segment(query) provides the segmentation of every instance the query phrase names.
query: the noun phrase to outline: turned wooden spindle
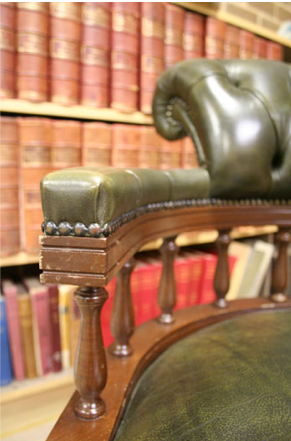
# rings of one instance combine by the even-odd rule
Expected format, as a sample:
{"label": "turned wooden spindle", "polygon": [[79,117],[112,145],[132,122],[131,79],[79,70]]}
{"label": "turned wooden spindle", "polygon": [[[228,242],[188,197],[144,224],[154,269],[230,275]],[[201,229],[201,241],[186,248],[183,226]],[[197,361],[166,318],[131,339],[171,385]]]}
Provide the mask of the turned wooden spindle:
{"label": "turned wooden spindle", "polygon": [[221,230],[216,241],[216,244],[218,252],[218,260],[214,280],[214,288],[217,297],[214,303],[217,307],[222,308],[226,308],[227,304],[225,297],[228,291],[229,287],[229,276],[228,253],[228,249],[231,239],[229,234],[231,230]]}
{"label": "turned wooden spindle", "polygon": [[271,299],[276,302],[283,302],[287,299],[284,293],[285,289],[287,288],[290,275],[289,272],[288,246],[290,242],[290,229],[284,228],[280,228],[276,236],[277,256],[274,265],[272,275],[272,290]]}
{"label": "turned wooden spindle", "polygon": [[136,264],[136,260],[132,259],[126,263],[117,276],[117,282],[113,310],[111,320],[111,331],[115,339],[114,343],[110,347],[111,354],[120,357],[125,357],[131,355],[133,351],[129,341],[134,331],[135,326],[134,319],[134,312],[132,300],[130,282],[131,274]]}
{"label": "turned wooden spindle", "polygon": [[176,285],[174,269],[174,260],[176,255],[178,251],[178,247],[175,243],[175,237],[165,239],[159,251],[160,251],[162,257],[163,267],[159,288],[158,297],[158,303],[162,312],[158,319],[159,322],[163,324],[168,324],[173,323],[174,319],[172,313],[174,307],[176,303]]}
{"label": "turned wooden spindle", "polygon": [[107,376],[107,367],[100,321],[100,315],[102,307],[108,296],[107,291],[103,288],[83,287],[79,287],[74,294],[75,299],[80,309],[81,317],[81,326],[75,364],[75,381],[76,387],[81,396],[75,406],[75,412],[79,417],[87,419],[94,419],[105,413],[105,404],[100,395],[106,384]]}

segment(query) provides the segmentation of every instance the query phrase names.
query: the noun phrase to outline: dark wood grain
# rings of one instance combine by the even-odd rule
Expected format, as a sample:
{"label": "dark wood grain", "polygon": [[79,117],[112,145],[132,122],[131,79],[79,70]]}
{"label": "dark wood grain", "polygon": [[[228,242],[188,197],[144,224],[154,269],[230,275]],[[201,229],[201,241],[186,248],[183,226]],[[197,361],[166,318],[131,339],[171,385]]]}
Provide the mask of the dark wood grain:
{"label": "dark wood grain", "polygon": [[229,245],[231,241],[230,236],[230,230],[221,230],[216,241],[216,244],[218,252],[218,260],[214,280],[214,289],[216,293],[217,298],[215,302],[215,305],[221,308],[225,308],[227,305],[225,298],[229,288],[229,277],[228,250]]}
{"label": "dark wood grain", "polygon": [[272,292],[271,297],[274,301],[278,302],[282,302],[286,301],[286,296],[284,292],[287,287],[290,280],[289,265],[288,246],[290,242],[290,229],[280,228],[278,233],[276,235],[277,254],[274,265],[272,275]]}
{"label": "dark wood grain", "polygon": [[131,291],[130,280],[131,274],[135,266],[136,262],[133,258],[128,261],[117,275],[117,284],[115,293],[113,310],[111,318],[111,330],[112,334],[115,339],[114,343],[110,347],[110,353],[118,357],[128,356],[132,354],[132,348],[129,341],[134,331],[135,324],[134,319],[134,312]]}

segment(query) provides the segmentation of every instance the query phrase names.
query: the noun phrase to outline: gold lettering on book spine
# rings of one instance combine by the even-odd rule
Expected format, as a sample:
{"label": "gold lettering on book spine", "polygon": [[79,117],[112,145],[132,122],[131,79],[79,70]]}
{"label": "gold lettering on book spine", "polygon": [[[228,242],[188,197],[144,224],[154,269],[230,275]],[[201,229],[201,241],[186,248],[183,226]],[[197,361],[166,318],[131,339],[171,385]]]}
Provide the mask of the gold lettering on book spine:
{"label": "gold lettering on book spine", "polygon": [[109,66],[109,51],[101,49],[97,47],[87,46],[83,46],[81,49],[81,57],[82,63],[86,64],[87,65],[93,65],[107,67]]}
{"label": "gold lettering on book spine", "polygon": [[110,24],[110,15],[109,11],[108,11],[94,3],[84,3],[82,9],[82,20],[84,25],[94,26],[98,26],[106,28],[109,28]]}
{"label": "gold lettering on book spine", "polygon": [[147,73],[154,73],[159,74],[163,72],[164,70],[164,61],[163,59],[149,56],[142,56],[141,61],[141,68],[142,72]]}
{"label": "gold lettering on book spine", "polygon": [[23,166],[31,165],[40,166],[46,165],[50,166],[51,158],[51,151],[50,147],[40,147],[38,148],[34,146],[28,147],[30,146],[26,146],[22,147],[22,160]]}
{"label": "gold lettering on book spine", "polygon": [[164,39],[165,34],[165,30],[164,25],[162,22],[150,19],[151,18],[143,17],[142,20],[142,35],[145,37],[149,37],[153,38]]}
{"label": "gold lettering on book spine", "polygon": [[131,54],[127,54],[123,52],[112,52],[111,59],[111,64],[112,68],[130,71],[136,71],[137,67],[137,58],[136,56]]}
{"label": "gold lettering on book spine", "polygon": [[18,9],[22,9],[38,12],[48,13],[48,3],[46,2],[41,2],[37,1],[39,2],[19,2],[17,3],[17,7]]}
{"label": "gold lettering on book spine", "polygon": [[22,53],[26,53],[35,54],[46,56],[48,53],[48,38],[40,35],[25,33],[19,33],[17,37],[18,37],[18,52]]}
{"label": "gold lettering on book spine", "polygon": [[180,29],[176,29],[172,27],[166,27],[165,34],[165,44],[170,45],[178,46],[182,46],[183,42],[183,34]]}
{"label": "gold lettering on book spine", "polygon": [[138,19],[132,15],[124,12],[114,11],[113,10],[112,23],[112,27],[113,31],[119,32],[123,32],[135,35],[137,35],[138,29]]}
{"label": "gold lettering on book spine", "polygon": [[183,49],[186,51],[192,51],[201,52],[203,48],[203,38],[201,35],[197,34],[184,33],[183,40]]}
{"label": "gold lettering on book spine", "polygon": [[61,40],[57,39],[51,39],[50,44],[50,53],[51,57],[60,59],[64,59],[73,61],[78,62],[80,57],[80,51],[79,44],[74,42]]}
{"label": "gold lettering on book spine", "polygon": [[14,51],[15,47],[15,40],[14,31],[2,28],[1,30],[0,28],[0,49],[12,51]]}
{"label": "gold lettering on book spine", "polygon": [[80,21],[80,5],[76,2],[77,3],[69,2],[51,2],[50,5],[50,12],[52,16],[58,18],[62,18],[76,21]]}

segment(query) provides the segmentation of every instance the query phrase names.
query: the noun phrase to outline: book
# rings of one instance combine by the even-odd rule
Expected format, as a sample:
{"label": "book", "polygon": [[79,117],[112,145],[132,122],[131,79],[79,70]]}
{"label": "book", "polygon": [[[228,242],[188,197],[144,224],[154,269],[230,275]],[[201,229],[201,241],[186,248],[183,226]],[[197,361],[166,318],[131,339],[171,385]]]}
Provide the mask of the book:
{"label": "book", "polygon": [[175,308],[176,310],[183,309],[187,307],[189,303],[189,296],[191,283],[193,275],[192,272],[192,268],[191,261],[189,257],[186,253],[180,252],[176,257],[174,263],[174,268],[176,284],[177,294],[177,299]]}
{"label": "book", "polygon": [[266,59],[267,57],[267,40],[266,40],[263,38],[256,36],[254,37],[254,41],[253,58],[256,59]]}
{"label": "book", "polygon": [[56,170],[64,168],[76,167],[81,165],[82,128],[82,126],[80,121],[63,120],[51,120],[51,165],[53,170]]}
{"label": "book", "polygon": [[183,43],[184,59],[191,59],[196,58],[203,57],[204,53],[204,46],[205,20],[203,16],[189,11],[185,11],[184,25],[183,32]]}
{"label": "book", "polygon": [[25,370],[26,378],[33,378],[37,376],[34,344],[33,329],[32,311],[31,302],[31,298],[28,292],[22,283],[17,283],[18,301],[19,314],[21,334],[22,340],[22,344],[24,355]]}
{"label": "book", "polygon": [[58,286],[53,284],[48,284],[47,287],[48,291],[49,307],[50,329],[51,333],[52,359],[52,368],[53,372],[58,372],[62,370],[61,353],[60,329],[59,322],[59,295]]}
{"label": "book", "polygon": [[278,43],[270,41],[267,41],[267,53],[266,58],[280,61],[283,61],[284,56],[283,51],[283,46]]}
{"label": "book", "polygon": [[198,167],[198,161],[195,147],[191,138],[187,136],[182,140],[182,144],[181,161],[182,168],[186,169],[190,169]]}
{"label": "book", "polygon": [[59,285],[59,324],[60,330],[61,352],[61,358],[63,371],[69,369],[71,365],[71,353],[70,330],[70,318],[71,298],[74,291],[76,287],[69,285]]}
{"label": "book", "polygon": [[167,69],[183,59],[184,58],[183,43],[183,34],[184,24],[185,10],[178,6],[166,3],[165,26],[165,69]]}
{"label": "book", "polygon": [[244,275],[242,282],[240,286],[238,294],[238,298],[253,298],[258,297],[261,288],[269,266],[271,262],[274,251],[274,244],[264,242],[258,239],[253,246],[252,250]]}
{"label": "book", "polygon": [[18,134],[17,119],[12,117],[8,117],[0,116],[0,123],[1,136],[0,143],[0,205],[1,219],[0,234],[1,256],[13,254],[20,251],[19,211],[19,204],[18,191],[19,187],[18,180],[18,167],[19,155]]}
{"label": "book", "polygon": [[97,167],[102,166],[111,166],[111,156],[112,140],[111,125],[106,123],[98,122],[90,122],[82,124],[82,165],[85,166]]}
{"label": "book", "polygon": [[230,282],[230,286],[228,292],[226,296],[226,300],[233,300],[239,297],[238,296],[239,288],[242,282],[247,265],[251,254],[252,248],[249,244],[242,242],[236,241],[232,241],[229,246],[228,253],[236,257],[236,262]]}
{"label": "book", "polygon": [[192,306],[197,305],[199,301],[201,280],[203,268],[203,261],[201,253],[195,250],[190,250],[192,251],[186,250],[188,251],[184,251],[185,256],[187,256],[188,263],[190,267],[190,271],[191,277],[189,286],[187,306]]}
{"label": "book", "polygon": [[104,344],[104,347],[108,347],[114,340],[114,339],[111,332],[111,317],[113,306],[115,292],[116,286],[116,277],[115,277],[105,286],[105,290],[106,289],[108,294],[108,298],[105,303],[101,311],[101,325]]}
{"label": "book", "polygon": [[224,56],[224,48],[226,29],[226,23],[222,21],[212,17],[206,17],[205,38],[205,56],[210,59],[223,58]]}
{"label": "book", "polygon": [[50,2],[50,40],[49,44],[50,50],[50,69],[51,89],[50,100],[55,103],[67,105],[73,105],[78,103],[79,99],[80,63],[81,24],[81,4],[78,2]]}
{"label": "book", "polygon": [[159,169],[159,164],[160,154],[162,143],[162,138],[157,133],[155,127],[147,126],[139,126],[139,137],[140,141],[139,156],[139,161],[138,166],[141,168],[148,168]]}
{"label": "book", "polygon": [[112,166],[115,167],[125,168],[130,167],[138,167],[139,163],[139,135],[140,131],[138,126],[134,126],[122,124],[112,124]]}
{"label": "book", "polygon": [[239,58],[244,59],[251,59],[253,58],[254,46],[254,38],[255,38],[254,34],[248,31],[241,29],[240,28],[239,35]]}
{"label": "book", "polygon": [[13,98],[15,95],[15,78],[16,56],[15,48],[16,28],[16,4],[12,2],[1,2],[0,7],[0,39],[1,43],[0,46],[0,98]]}
{"label": "book", "polygon": [[99,107],[109,107],[109,84],[110,62],[110,26],[111,22],[110,3],[102,2],[82,2],[82,26],[81,57],[81,104],[88,106]]}
{"label": "book", "polygon": [[36,367],[38,376],[45,375],[52,371],[52,349],[50,321],[48,289],[46,285],[42,285],[36,277],[29,277],[23,279],[24,284],[31,298],[34,345],[36,358]]}
{"label": "book", "polygon": [[110,90],[111,100],[110,106],[115,109],[125,112],[135,112],[138,108],[138,88],[139,42],[139,24],[140,4],[136,2],[111,2],[112,14],[111,41],[111,86]]}
{"label": "book", "polygon": [[157,80],[158,78],[164,70],[165,45],[164,41],[165,37],[165,4],[161,2],[141,2],[141,14],[140,39],[141,50],[140,65],[140,77],[139,81],[140,85],[140,110],[146,114],[151,114],[152,110],[152,102]]}
{"label": "book", "polygon": [[49,23],[49,13],[48,9],[49,3],[45,2],[18,2],[17,7],[17,98],[39,102],[48,100],[48,45]]}
{"label": "book", "polygon": [[136,297],[139,303],[139,308],[137,320],[137,325],[148,321],[160,315],[160,309],[158,305],[158,293],[162,271],[162,262],[157,254],[148,255],[140,259],[141,263],[137,269],[140,273],[140,284],[138,293]]}
{"label": "book", "polygon": [[8,384],[12,382],[13,376],[11,358],[10,347],[9,342],[7,317],[5,305],[5,299],[1,294],[0,299],[0,321],[1,339],[0,341],[1,345],[0,378],[0,385],[3,386]]}
{"label": "book", "polygon": [[239,28],[237,28],[233,26],[227,24],[226,27],[225,31],[224,52],[224,58],[226,59],[230,59],[239,58],[239,35],[240,31]]}
{"label": "book", "polygon": [[2,291],[5,299],[6,305],[6,311],[9,335],[9,339],[11,352],[13,372],[14,378],[19,381],[24,379],[25,375],[24,356],[22,344],[20,324],[19,312],[17,296],[17,286],[10,280],[7,279],[2,281]]}
{"label": "book", "polygon": [[159,169],[163,170],[179,168],[182,166],[182,140],[173,141],[169,141],[165,139],[162,139],[161,147],[159,154]]}

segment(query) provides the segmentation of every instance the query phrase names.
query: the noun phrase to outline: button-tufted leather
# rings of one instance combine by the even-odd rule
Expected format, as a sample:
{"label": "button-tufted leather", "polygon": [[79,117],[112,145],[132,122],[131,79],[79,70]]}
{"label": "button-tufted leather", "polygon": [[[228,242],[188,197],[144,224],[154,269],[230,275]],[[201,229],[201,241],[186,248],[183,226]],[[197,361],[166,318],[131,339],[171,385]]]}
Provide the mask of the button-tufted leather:
{"label": "button-tufted leather", "polygon": [[266,60],[216,60],[199,59],[183,61],[167,71],[159,78],[153,105],[154,118],[158,132],[167,139],[174,140],[190,134],[196,146],[200,164],[209,171],[211,182],[211,196],[233,198],[251,197],[290,198],[291,191],[291,66],[285,63]]}

